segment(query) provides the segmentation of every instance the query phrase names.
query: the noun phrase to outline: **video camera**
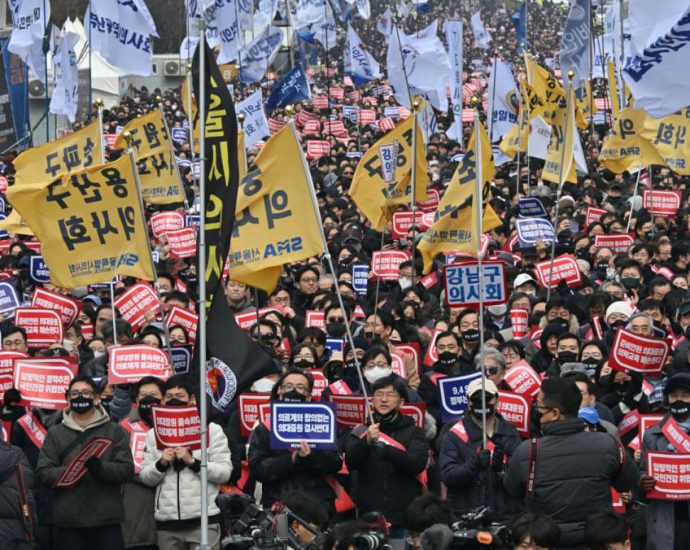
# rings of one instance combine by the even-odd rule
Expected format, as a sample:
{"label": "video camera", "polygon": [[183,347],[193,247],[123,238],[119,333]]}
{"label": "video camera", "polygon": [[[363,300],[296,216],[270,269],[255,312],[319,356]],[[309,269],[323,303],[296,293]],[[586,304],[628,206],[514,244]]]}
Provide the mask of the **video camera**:
{"label": "video camera", "polygon": [[476,549],[501,549],[510,547],[510,530],[506,525],[492,522],[493,516],[491,508],[487,506],[481,506],[461,516],[460,520],[452,525],[453,541],[452,546],[453,550]]}

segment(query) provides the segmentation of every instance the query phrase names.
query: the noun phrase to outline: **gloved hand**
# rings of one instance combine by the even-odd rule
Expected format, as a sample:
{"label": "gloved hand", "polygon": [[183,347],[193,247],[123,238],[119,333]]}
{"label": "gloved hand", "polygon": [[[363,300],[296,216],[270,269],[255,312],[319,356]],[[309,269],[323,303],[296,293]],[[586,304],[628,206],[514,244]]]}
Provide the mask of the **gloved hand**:
{"label": "gloved hand", "polygon": [[95,456],[91,456],[85,463],[88,470],[91,474],[96,475],[100,474],[103,470],[103,464],[99,457]]}
{"label": "gloved hand", "polygon": [[646,475],[641,477],[639,484],[641,492],[645,494],[649,492],[655,488],[656,482],[655,478]]}
{"label": "gloved hand", "polygon": [[496,448],[493,453],[492,460],[492,470],[496,472],[503,471],[505,465],[504,463],[505,453],[501,448]]}
{"label": "gloved hand", "polygon": [[478,463],[480,468],[489,468],[491,461],[491,452],[487,449],[481,449],[478,453]]}
{"label": "gloved hand", "polygon": [[631,379],[630,384],[625,394],[622,399],[623,403],[630,408],[633,408],[635,403],[634,399],[637,394],[639,394],[642,389],[642,385],[643,381],[642,375],[636,372],[630,372]]}

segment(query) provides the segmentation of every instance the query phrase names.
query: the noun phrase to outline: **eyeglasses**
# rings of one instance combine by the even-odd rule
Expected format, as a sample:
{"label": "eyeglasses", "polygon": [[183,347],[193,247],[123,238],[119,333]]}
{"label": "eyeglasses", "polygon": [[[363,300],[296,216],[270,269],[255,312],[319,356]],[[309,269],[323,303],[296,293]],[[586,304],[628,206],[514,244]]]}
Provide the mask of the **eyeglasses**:
{"label": "eyeglasses", "polygon": [[314,361],[314,359],[312,355],[310,354],[299,354],[294,357],[294,360],[297,360]]}
{"label": "eyeglasses", "polygon": [[309,284],[316,284],[318,281],[318,279],[314,277],[315,278],[304,278],[300,279],[300,283]]}
{"label": "eyeglasses", "polygon": [[366,362],[365,368],[372,368],[376,367],[383,368],[387,368],[388,364],[385,362],[375,362],[371,361],[367,363]]}
{"label": "eyeglasses", "polygon": [[70,399],[74,399],[79,397],[90,398],[94,398],[96,394],[93,390],[81,390],[83,391],[75,390],[70,390],[67,394]]}
{"label": "eyeglasses", "polygon": [[299,393],[308,393],[309,389],[307,385],[301,384],[284,383],[280,387],[283,391],[288,392],[296,389]]}
{"label": "eyeglasses", "polygon": [[376,391],[372,396],[376,399],[393,399],[399,396],[400,395],[396,392],[390,392]]}
{"label": "eyeglasses", "polygon": [[499,373],[501,369],[499,368],[501,367],[486,367],[485,370],[488,375],[495,375]]}

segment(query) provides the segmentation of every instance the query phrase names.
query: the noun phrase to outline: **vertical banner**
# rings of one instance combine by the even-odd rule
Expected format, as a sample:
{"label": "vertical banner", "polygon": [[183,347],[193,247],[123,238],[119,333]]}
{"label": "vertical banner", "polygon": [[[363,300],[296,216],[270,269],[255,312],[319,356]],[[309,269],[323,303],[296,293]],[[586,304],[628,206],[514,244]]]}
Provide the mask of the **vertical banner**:
{"label": "vertical banner", "polygon": [[[6,39],[2,39],[0,42],[3,54],[2,58],[4,77],[11,106],[12,118],[14,126],[15,138],[18,143],[17,149],[21,150],[27,148],[31,145],[30,134],[28,90],[29,79],[28,74],[28,68],[17,55],[11,53],[6,46]],[[29,138],[25,142],[24,138]]]}
{"label": "vertical banner", "polygon": [[451,102],[453,111],[455,134],[449,137],[462,143],[462,124],[463,90],[462,80],[463,74],[463,23],[459,20],[447,20],[444,24],[444,30],[448,46],[448,53],[451,63],[452,70],[450,79],[451,97]]}

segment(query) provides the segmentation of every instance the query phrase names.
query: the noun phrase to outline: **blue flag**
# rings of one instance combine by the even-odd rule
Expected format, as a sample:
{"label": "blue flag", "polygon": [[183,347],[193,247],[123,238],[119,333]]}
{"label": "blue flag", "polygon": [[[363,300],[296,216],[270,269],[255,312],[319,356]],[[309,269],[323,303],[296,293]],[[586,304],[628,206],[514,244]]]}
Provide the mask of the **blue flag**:
{"label": "blue flag", "polygon": [[266,102],[266,109],[270,111],[278,107],[304,99],[311,99],[311,94],[309,84],[305,72],[298,63],[294,68],[285,75],[274,87],[269,97]]}
{"label": "blue flag", "polygon": [[524,0],[519,11],[514,13],[512,17],[512,21],[516,31],[517,37],[517,53],[521,55],[524,53],[524,48],[529,45],[527,34],[527,2]]}

